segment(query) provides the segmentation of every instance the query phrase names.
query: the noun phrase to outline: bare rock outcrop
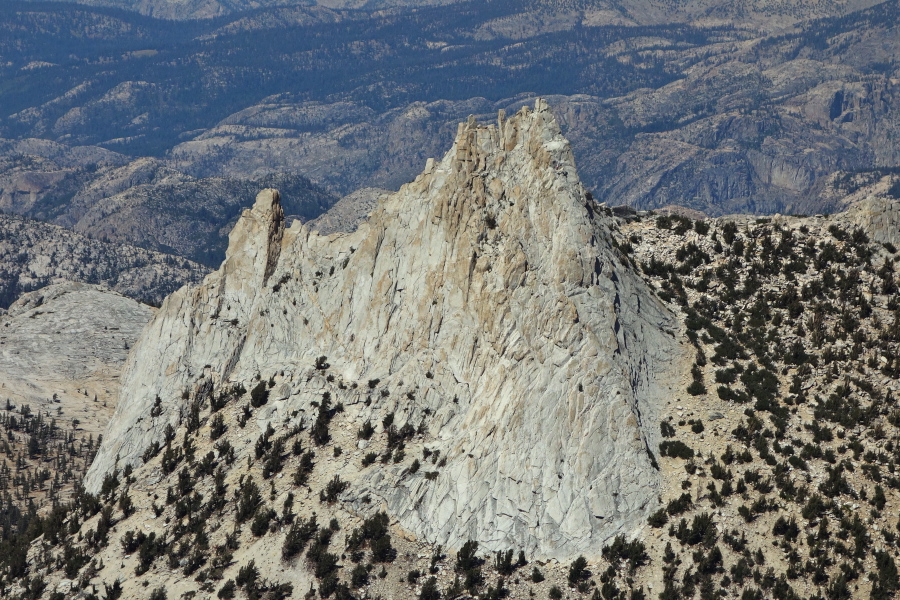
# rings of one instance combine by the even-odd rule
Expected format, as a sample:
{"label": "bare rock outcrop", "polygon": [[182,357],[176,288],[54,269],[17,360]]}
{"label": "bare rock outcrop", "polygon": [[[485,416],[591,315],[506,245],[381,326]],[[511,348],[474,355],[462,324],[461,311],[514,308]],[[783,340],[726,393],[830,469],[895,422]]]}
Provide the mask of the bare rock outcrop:
{"label": "bare rock outcrop", "polygon": [[880,243],[900,246],[900,200],[872,195],[852,204],[847,211],[837,216],[838,221],[845,224],[850,228],[859,227],[872,240]]}
{"label": "bare rock outcrop", "polygon": [[33,411],[50,411],[60,419],[77,419],[79,428],[96,436],[103,431],[112,414],[119,388],[119,377],[129,351],[143,328],[153,315],[154,309],[117,293],[93,285],[71,282],[63,282],[25,294],[9,308],[0,328],[0,394],[15,405],[28,404]]}
{"label": "bare rock outcrop", "polygon": [[[188,411],[191,392],[264,377],[274,382],[269,402],[255,414],[259,425],[302,422],[323,391],[315,372],[326,372],[342,384],[338,400],[362,422],[395,413],[397,427],[409,424],[424,432],[429,447],[447,460],[441,476],[433,481],[405,474],[401,464],[363,476],[343,500],[363,513],[384,505],[411,533],[454,548],[473,538],[486,550],[517,547],[536,557],[596,556],[609,537],[638,530],[657,503],[659,477],[651,451],[659,442],[658,410],[689,366],[691,355],[675,336],[673,318],[614,248],[608,228],[615,222],[589,199],[577,175],[570,148],[545,101],[508,119],[501,113],[496,125],[461,124],[452,148],[441,161],[430,160],[421,176],[380,202],[367,220],[353,234],[318,235],[298,222],[285,229],[277,192],[266,189],[233,229],[225,262],[199,286],[172,293],[135,346],[124,372],[121,400],[85,485],[95,491],[108,471],[140,462],[142,451]],[[163,414],[150,414],[158,395]]]}

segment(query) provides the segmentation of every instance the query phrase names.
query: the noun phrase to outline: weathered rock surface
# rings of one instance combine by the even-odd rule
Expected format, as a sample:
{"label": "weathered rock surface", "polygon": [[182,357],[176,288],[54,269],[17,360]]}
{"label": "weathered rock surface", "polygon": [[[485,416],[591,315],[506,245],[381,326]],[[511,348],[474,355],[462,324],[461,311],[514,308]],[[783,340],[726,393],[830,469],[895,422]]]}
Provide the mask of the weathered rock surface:
{"label": "weathered rock surface", "polygon": [[25,294],[9,308],[0,328],[0,395],[15,405],[28,404],[33,411],[46,410],[61,420],[77,419],[79,428],[97,435],[106,427],[118,397],[120,373],[130,349],[155,311],[151,307],[97,286],[82,283],[64,282]]}
{"label": "weathered rock surface", "polygon": [[[231,232],[226,261],[200,285],[171,294],[136,344],[124,372],[121,401],[86,483],[94,491],[110,469],[138,463],[144,447],[161,438],[164,423],[177,423],[188,404],[183,391],[278,375],[268,404],[257,415],[259,425],[301,420],[323,389],[313,376],[316,362],[346,384],[338,400],[374,422],[393,411],[398,428],[406,422],[427,432],[427,444],[448,460],[441,476],[433,482],[395,470],[359,481],[349,502],[364,512],[383,503],[412,533],[451,547],[473,538],[490,550],[517,546],[538,557],[594,556],[608,537],[637,529],[657,502],[659,479],[649,449],[658,446],[658,408],[691,361],[674,336],[671,317],[636,274],[616,256],[607,227],[614,221],[598,212],[579,181],[570,149],[545,102],[508,120],[501,114],[497,126],[460,125],[454,145],[441,162],[429,161],[421,176],[378,204],[368,220],[353,233],[320,236],[298,223],[285,230],[278,193],[264,190]],[[157,419],[149,414],[158,394],[165,410]],[[370,394],[366,382],[375,380],[387,394]]]}
{"label": "weathered rock surface", "polygon": [[7,307],[23,293],[64,281],[76,281],[107,286],[126,296],[157,305],[170,293],[184,284],[198,282],[208,270],[204,267],[186,259],[123,244],[112,244],[89,238],[61,227],[20,217],[0,215],[0,307]]}
{"label": "weathered rock surface", "polygon": [[329,235],[340,232],[353,232],[365,220],[372,211],[380,198],[390,195],[391,191],[378,188],[363,188],[342,198],[337,202],[324,214],[308,222],[308,227],[321,235]]}
{"label": "weathered rock surface", "polygon": [[869,238],[877,242],[900,246],[900,200],[876,196],[869,196],[850,206],[847,211],[839,215],[837,220],[850,228],[859,227],[866,233]]}

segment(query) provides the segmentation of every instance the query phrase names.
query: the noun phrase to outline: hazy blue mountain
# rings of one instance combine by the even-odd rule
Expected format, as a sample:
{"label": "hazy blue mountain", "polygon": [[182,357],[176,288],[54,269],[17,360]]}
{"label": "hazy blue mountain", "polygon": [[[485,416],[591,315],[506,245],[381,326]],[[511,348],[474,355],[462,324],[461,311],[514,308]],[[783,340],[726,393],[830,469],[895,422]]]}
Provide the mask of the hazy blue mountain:
{"label": "hazy blue mountain", "polygon": [[[131,185],[177,185],[209,179],[243,182],[234,191],[268,176],[307,177],[314,189],[302,218],[314,218],[337,197],[367,186],[395,188],[416,175],[428,157],[440,155],[457,123],[473,113],[481,120],[494,118],[498,109],[514,110],[539,95],[549,97],[575,150],[581,176],[599,201],[650,208],[679,203],[713,214],[733,212],[816,212],[836,208],[819,193],[826,181],[842,173],[891,169],[900,164],[897,106],[900,4],[894,0],[857,12],[804,22],[770,34],[758,23],[744,22],[736,7],[720,3],[676,3],[678,10],[697,10],[692,23],[667,22],[645,2],[642,12],[608,12],[589,2],[493,1],[373,12],[316,6],[267,8],[199,21],[165,21],[115,9],[61,4],[6,3],[0,9],[0,134],[7,141],[0,166],[0,181],[15,179],[15,194],[33,194],[39,210],[23,213],[76,227],[84,208],[66,207],[82,189],[115,197]],[[18,148],[27,139],[94,156],[72,169],[49,168],[40,150]],[[165,175],[115,179],[124,185],[108,190],[98,172],[145,173],[146,157]],[[856,4],[799,4],[813,14],[845,11]],[[43,188],[35,183],[61,170],[64,178]],[[179,252],[204,261],[193,240]],[[767,3],[768,15],[788,14],[787,5]],[[147,238],[148,247],[177,249],[179,245]],[[235,216],[222,214],[209,223],[221,229]],[[106,222],[102,230],[114,239],[124,234]],[[804,13],[779,17],[783,25]],[[241,202],[233,196],[224,203],[235,207]]]}
{"label": "hazy blue mountain", "polygon": [[[535,23],[567,19],[569,14],[578,13],[595,23],[661,24],[676,21],[715,20],[748,23],[770,28],[780,28],[798,20],[836,16],[877,4],[872,0],[806,0],[795,2],[780,0],[683,0],[676,2],[661,0],[519,0],[517,18],[493,23],[489,26],[501,30],[534,27]],[[411,9],[462,3],[462,0],[174,0],[62,0],[87,6],[116,8],[158,18],[179,20],[208,19],[273,8],[295,7],[366,11],[376,11],[388,9]]]}

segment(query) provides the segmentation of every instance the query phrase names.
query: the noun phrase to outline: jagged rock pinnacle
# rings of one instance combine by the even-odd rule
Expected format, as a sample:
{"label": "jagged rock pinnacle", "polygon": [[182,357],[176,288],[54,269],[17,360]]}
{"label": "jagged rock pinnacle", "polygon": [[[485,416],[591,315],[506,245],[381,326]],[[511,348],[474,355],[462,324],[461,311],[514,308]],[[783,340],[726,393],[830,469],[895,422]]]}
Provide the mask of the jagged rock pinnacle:
{"label": "jagged rock pinnacle", "polygon": [[280,202],[279,191],[272,189],[265,189],[258,194],[254,205],[250,210],[245,210],[229,236],[229,243],[223,268],[230,280],[240,280],[239,283],[260,283],[251,276],[262,274],[262,286],[267,281],[277,263],[284,227],[284,214]]}
{"label": "jagged rock pinnacle", "polygon": [[[422,175],[379,202],[369,219],[355,233],[320,236],[298,224],[284,231],[276,194],[266,190],[235,226],[225,264],[199,286],[170,295],[133,350],[124,374],[122,398],[85,485],[96,491],[105,473],[139,461],[144,448],[161,438],[165,423],[178,424],[190,401],[182,393],[279,374],[272,401],[255,414],[260,427],[305,420],[310,401],[322,395],[324,382],[314,367],[317,357],[326,356],[331,376],[349,384],[333,392],[354,418],[376,422],[389,413],[423,431],[430,449],[439,450],[447,464],[435,480],[406,476],[403,465],[391,465],[355,480],[350,504],[362,513],[382,503],[410,532],[452,548],[474,538],[487,550],[521,548],[538,558],[598,554],[603,540],[638,529],[656,503],[658,478],[649,449],[657,447],[657,408],[691,360],[670,333],[671,317],[609,243],[607,219],[588,198],[578,178],[571,151],[545,101],[508,119],[501,112],[496,125],[461,124],[454,145],[441,161],[429,161]],[[351,384],[378,379],[388,394],[365,403],[368,386]],[[150,417],[156,395],[162,399],[164,413]]]}

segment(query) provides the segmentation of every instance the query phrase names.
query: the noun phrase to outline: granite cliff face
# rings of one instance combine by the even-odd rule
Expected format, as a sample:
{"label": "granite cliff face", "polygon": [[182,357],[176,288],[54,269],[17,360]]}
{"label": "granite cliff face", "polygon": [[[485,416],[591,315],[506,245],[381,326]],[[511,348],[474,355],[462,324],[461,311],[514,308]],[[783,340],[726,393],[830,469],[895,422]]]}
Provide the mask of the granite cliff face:
{"label": "granite cliff face", "polygon": [[[341,389],[334,397],[359,424],[393,414],[398,428],[408,423],[423,433],[427,447],[447,459],[440,479],[405,476],[400,465],[361,474],[345,503],[364,513],[384,505],[409,531],[432,542],[458,548],[467,538],[479,541],[485,550],[517,547],[536,557],[597,555],[604,539],[637,530],[657,503],[659,479],[651,449],[658,447],[658,411],[689,366],[690,352],[675,339],[673,318],[613,247],[609,227],[613,224],[584,193],[569,149],[545,101],[507,120],[501,112],[497,125],[461,124],[453,147],[440,162],[430,160],[421,176],[380,202],[355,233],[320,236],[298,222],[286,229],[277,191],[265,189],[232,230],[226,261],[200,285],[171,294],[135,346],[124,371],[121,399],[85,485],[97,491],[106,472],[140,462],[145,447],[162,438],[165,423],[179,424],[196,397],[241,382],[249,389],[256,375],[274,382],[268,404],[254,414],[260,428],[306,423],[328,380]],[[158,395],[164,410],[154,418],[151,413]]]}

